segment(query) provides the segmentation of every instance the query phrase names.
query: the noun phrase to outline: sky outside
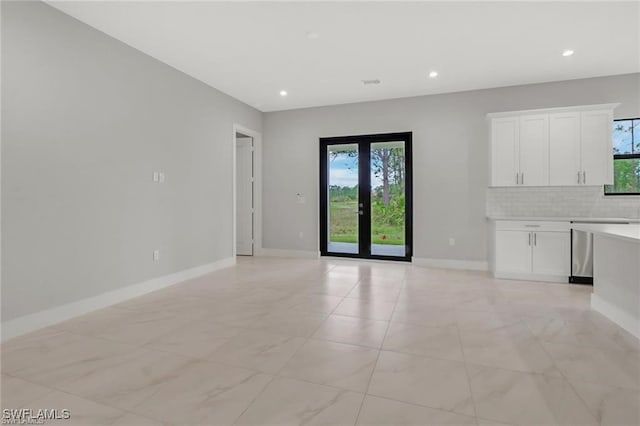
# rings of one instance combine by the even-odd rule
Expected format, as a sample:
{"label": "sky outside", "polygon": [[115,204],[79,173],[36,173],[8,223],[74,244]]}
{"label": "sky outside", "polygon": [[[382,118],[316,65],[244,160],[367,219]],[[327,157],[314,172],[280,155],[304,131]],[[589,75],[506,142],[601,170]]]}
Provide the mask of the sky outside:
{"label": "sky outside", "polygon": [[[614,152],[621,154],[629,154],[634,153],[633,148],[635,148],[635,153],[640,151],[638,144],[640,140],[640,120],[623,120],[614,122],[614,127],[613,142]],[[632,126],[636,146],[632,148]]]}
{"label": "sky outside", "polygon": [[[329,160],[329,185],[335,185],[343,187],[355,187],[358,183],[358,163],[357,158],[349,156],[343,153],[337,153],[335,158]],[[382,185],[382,181],[371,173],[371,183],[373,188]]]}

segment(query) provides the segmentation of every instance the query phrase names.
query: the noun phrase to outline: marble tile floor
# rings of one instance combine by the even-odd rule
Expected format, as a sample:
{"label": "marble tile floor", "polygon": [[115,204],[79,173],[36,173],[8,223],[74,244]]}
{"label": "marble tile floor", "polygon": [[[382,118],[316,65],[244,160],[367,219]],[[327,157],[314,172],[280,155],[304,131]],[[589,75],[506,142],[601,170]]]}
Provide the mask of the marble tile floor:
{"label": "marble tile floor", "polygon": [[590,287],[582,286],[492,279],[487,273],[423,268],[401,263],[324,259],[238,258],[238,265],[5,342],[2,346],[2,409],[69,409],[71,418],[45,424],[76,425],[467,425],[640,425],[640,341],[589,308]]}

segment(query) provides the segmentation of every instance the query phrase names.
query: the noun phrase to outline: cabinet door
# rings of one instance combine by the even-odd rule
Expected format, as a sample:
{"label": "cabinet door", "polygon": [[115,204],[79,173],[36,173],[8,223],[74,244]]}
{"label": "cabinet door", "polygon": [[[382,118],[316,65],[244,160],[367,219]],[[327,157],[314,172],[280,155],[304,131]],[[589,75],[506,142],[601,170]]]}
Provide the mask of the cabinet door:
{"label": "cabinet door", "polygon": [[541,115],[526,115],[520,117],[519,146],[519,161],[520,181],[521,185],[528,186],[549,186],[549,117],[546,113]]}
{"label": "cabinet door", "polygon": [[589,111],[581,113],[581,160],[583,175],[583,184],[590,185],[596,185],[613,184],[613,157],[612,146],[613,116],[611,110],[600,110],[598,111]]}
{"label": "cabinet door", "polygon": [[561,276],[570,276],[570,232],[533,232],[533,245],[532,268],[532,273],[539,274]]}
{"label": "cabinet door", "polygon": [[495,251],[496,272],[523,273],[531,273],[531,259],[532,255],[531,244],[531,233],[527,231],[496,231]]}
{"label": "cabinet door", "polygon": [[497,118],[492,120],[491,129],[491,178],[492,186],[513,186],[517,185],[518,131],[518,117],[510,117],[506,118]]}
{"label": "cabinet door", "polygon": [[550,177],[550,185],[557,185],[564,186],[577,185],[580,183],[578,175],[581,171],[580,156],[580,112],[552,113],[549,118],[549,127],[550,141],[549,145]]}

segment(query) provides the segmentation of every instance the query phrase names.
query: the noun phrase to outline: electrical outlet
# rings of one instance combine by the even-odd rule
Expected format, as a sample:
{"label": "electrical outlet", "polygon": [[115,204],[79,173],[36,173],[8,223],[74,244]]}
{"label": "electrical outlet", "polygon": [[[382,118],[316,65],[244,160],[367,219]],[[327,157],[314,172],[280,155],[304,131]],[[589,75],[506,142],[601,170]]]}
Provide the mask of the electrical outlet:
{"label": "electrical outlet", "polygon": [[451,246],[455,246],[455,239],[451,237],[449,239],[449,245]]}
{"label": "electrical outlet", "polygon": [[153,261],[155,262],[159,261],[160,257],[160,250],[154,250],[153,253]]}

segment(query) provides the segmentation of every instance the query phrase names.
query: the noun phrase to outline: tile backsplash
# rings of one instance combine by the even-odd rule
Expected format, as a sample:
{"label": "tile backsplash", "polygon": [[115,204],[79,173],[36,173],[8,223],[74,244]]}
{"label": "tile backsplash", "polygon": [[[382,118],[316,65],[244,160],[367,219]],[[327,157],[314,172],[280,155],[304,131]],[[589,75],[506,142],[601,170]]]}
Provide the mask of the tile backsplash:
{"label": "tile backsplash", "polygon": [[486,212],[488,217],[515,217],[534,216],[547,217],[576,217],[621,218],[640,219],[640,196],[624,196],[604,197],[602,186],[585,186],[583,187],[544,187],[488,188],[487,193]]}

